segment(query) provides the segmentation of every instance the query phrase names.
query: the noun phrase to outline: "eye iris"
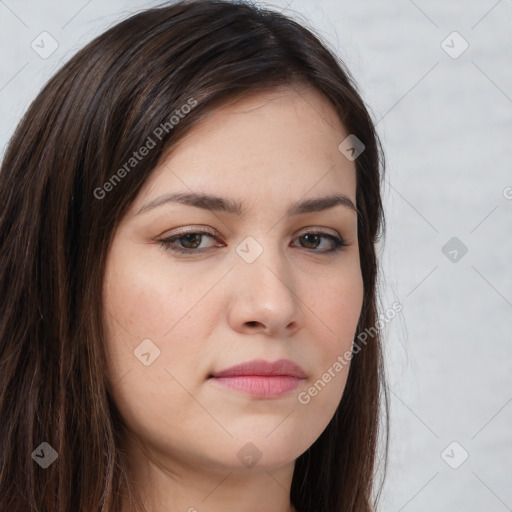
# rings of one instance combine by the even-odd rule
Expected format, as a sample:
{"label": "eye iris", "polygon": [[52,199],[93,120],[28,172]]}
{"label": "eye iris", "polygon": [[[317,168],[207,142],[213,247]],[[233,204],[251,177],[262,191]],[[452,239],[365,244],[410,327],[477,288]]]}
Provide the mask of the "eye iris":
{"label": "eye iris", "polygon": [[[183,242],[184,238],[186,241],[184,244],[182,241],[182,245],[186,248],[198,248],[196,247],[200,245],[200,239],[202,235],[194,233],[189,233],[191,234],[187,234],[180,238]],[[194,245],[188,247],[187,243],[190,242]],[[194,238],[197,243],[198,244],[194,244]]]}
{"label": "eye iris", "polygon": [[[306,240],[309,239],[311,238],[315,239],[316,243],[312,241],[313,245],[312,249],[313,248],[317,247],[318,243],[319,236],[314,234],[305,234],[307,235],[303,235],[301,238],[307,242],[305,243],[311,243]],[[311,248],[310,246],[309,248]]]}

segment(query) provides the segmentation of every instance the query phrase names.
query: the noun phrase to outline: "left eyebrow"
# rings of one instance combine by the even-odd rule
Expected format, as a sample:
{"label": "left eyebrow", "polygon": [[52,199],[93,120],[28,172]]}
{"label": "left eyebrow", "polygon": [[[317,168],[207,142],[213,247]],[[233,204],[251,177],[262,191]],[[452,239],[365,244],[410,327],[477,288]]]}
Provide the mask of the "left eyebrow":
{"label": "left eyebrow", "polygon": [[[213,211],[222,211],[240,216],[245,216],[246,210],[241,203],[229,198],[224,198],[213,195],[197,193],[170,193],[159,197],[147,203],[140,208],[136,215],[137,215],[161,205],[169,203],[177,203]],[[326,210],[338,206],[342,206],[357,214],[358,210],[352,200],[347,196],[343,194],[332,194],[330,195],[316,198],[304,199],[290,206],[285,214],[288,216],[293,216]]]}
{"label": "left eyebrow", "polygon": [[316,198],[302,200],[293,205],[288,210],[286,215],[290,216],[321,211],[341,205],[357,214],[358,213],[358,209],[349,197],[343,194],[332,194],[327,196]]}

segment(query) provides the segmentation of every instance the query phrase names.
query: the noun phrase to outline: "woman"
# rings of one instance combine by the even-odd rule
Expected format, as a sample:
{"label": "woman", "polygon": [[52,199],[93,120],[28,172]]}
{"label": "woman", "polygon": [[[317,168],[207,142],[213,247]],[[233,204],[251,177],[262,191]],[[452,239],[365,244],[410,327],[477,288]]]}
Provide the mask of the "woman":
{"label": "woman", "polygon": [[244,3],[196,0],[146,10],[114,26],[86,46],[53,77],[32,104],[10,141],[0,173],[0,287],[4,301],[0,324],[1,383],[0,408],[0,511],[218,511],[234,506],[237,510],[279,512],[372,511],[377,502],[375,479],[381,395],[388,408],[377,316],[377,263],[375,249],[384,221],[380,191],[384,160],[372,121],[346,68],[312,32],[283,15]]}

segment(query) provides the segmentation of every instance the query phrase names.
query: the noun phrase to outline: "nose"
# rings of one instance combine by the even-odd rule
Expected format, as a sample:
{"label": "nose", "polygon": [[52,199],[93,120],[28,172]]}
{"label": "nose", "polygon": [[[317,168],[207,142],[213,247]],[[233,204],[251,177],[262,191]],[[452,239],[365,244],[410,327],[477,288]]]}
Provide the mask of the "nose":
{"label": "nose", "polygon": [[262,333],[270,336],[282,338],[289,337],[301,328],[301,317],[300,298],[295,291],[294,276],[283,256],[278,254],[277,250],[266,248],[256,260],[250,263],[240,259],[231,273],[232,293],[228,315],[228,320],[232,328],[238,332],[247,334],[252,333]]}

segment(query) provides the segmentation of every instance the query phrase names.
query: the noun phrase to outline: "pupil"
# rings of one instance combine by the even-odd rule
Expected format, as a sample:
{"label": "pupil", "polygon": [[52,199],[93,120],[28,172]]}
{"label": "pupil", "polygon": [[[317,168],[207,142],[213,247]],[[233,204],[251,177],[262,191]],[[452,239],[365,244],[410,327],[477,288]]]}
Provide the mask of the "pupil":
{"label": "pupil", "polygon": [[198,234],[186,234],[185,236],[186,242],[184,243],[188,244],[189,242],[193,244],[194,246],[194,247],[188,247],[187,245],[187,248],[195,248],[194,239],[197,239]]}
{"label": "pupil", "polygon": [[[307,234],[302,237],[306,239],[306,243],[310,243],[308,242],[308,238],[312,237],[312,238],[316,239],[317,242],[318,236],[318,235]],[[310,242],[313,243],[314,247],[316,247],[315,243],[314,242]]]}

